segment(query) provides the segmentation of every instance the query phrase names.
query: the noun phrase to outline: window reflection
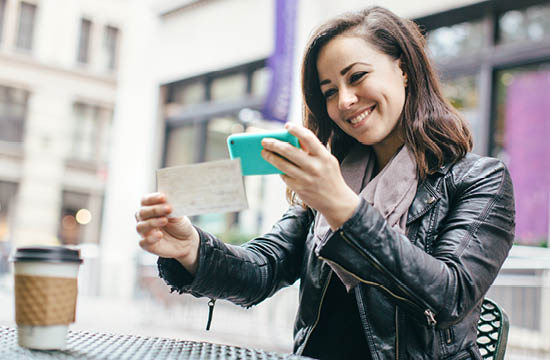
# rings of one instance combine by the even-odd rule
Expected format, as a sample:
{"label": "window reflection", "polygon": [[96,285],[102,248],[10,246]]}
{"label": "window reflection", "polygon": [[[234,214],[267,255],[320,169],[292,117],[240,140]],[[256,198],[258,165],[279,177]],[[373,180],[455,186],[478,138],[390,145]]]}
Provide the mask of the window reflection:
{"label": "window reflection", "polygon": [[228,159],[229,157],[226,142],[227,137],[233,133],[243,129],[242,124],[241,126],[235,116],[227,116],[211,119],[208,123],[207,128],[207,132],[205,161],[210,161],[224,159]]}
{"label": "window reflection", "polygon": [[428,46],[434,58],[441,62],[449,61],[449,59],[460,55],[478,52],[485,46],[486,31],[483,21],[478,21],[466,22],[457,24],[447,27],[441,27],[431,31],[427,35],[427,40]]}
{"label": "window reflection", "polygon": [[200,103],[204,101],[205,92],[204,87],[204,83],[199,81],[189,83],[182,86],[175,87],[174,90],[173,99],[170,103],[175,103],[179,105],[187,105]]}
{"label": "window reflection", "polygon": [[443,81],[443,93],[450,102],[464,117],[470,124],[473,134],[475,148],[476,139],[482,136],[482,124],[479,104],[478,77],[475,75],[467,75]]}
{"label": "window reflection", "polygon": [[102,196],[71,191],[63,191],[62,198],[62,206],[59,225],[59,236],[61,244],[66,245],[76,245],[86,243],[97,243],[99,240],[99,233],[102,204],[103,200]]}
{"label": "window reflection", "polygon": [[501,43],[512,43],[522,41],[539,41],[550,35],[550,4],[546,4],[529,7],[519,10],[514,10],[506,12],[499,17],[499,39]]}
{"label": "window reflection", "polygon": [[229,75],[217,78],[212,81],[211,90],[211,100],[215,101],[224,100],[228,100],[239,99],[246,95],[247,89],[247,81],[245,73],[236,73],[238,74]]}
{"label": "window reflection", "polygon": [[264,67],[255,71],[252,75],[252,96],[263,97],[267,95],[269,87],[271,80],[271,71],[269,67]]}
{"label": "window reflection", "polygon": [[497,156],[506,162],[513,180],[516,205],[516,238],[521,244],[539,245],[545,243],[549,232],[550,200],[550,143],[550,127],[548,123],[550,84],[550,62],[540,65],[507,69],[498,72],[496,77],[497,83],[496,114],[493,137],[493,155]]}
{"label": "window reflection", "polygon": [[197,156],[197,148],[200,141],[200,130],[198,124],[191,124],[175,128],[169,130],[167,141],[165,165],[167,167],[194,163]]}

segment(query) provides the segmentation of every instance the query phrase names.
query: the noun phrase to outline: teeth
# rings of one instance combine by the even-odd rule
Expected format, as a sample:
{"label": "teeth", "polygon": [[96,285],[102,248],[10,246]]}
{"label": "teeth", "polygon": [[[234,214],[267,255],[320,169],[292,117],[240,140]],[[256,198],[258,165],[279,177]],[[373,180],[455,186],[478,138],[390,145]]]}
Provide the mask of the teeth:
{"label": "teeth", "polygon": [[350,123],[352,124],[356,124],[363,120],[365,118],[371,113],[374,108],[374,106],[373,106],[361,114],[349,120]]}

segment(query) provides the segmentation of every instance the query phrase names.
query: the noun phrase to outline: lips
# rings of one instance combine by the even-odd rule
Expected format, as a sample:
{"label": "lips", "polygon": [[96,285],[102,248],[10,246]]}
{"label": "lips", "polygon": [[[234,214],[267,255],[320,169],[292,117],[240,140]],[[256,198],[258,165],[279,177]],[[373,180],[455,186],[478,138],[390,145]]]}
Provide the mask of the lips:
{"label": "lips", "polygon": [[375,109],[376,105],[373,105],[358,115],[351,118],[347,120],[350,124],[354,125],[357,124],[363,120],[371,114],[374,109]]}

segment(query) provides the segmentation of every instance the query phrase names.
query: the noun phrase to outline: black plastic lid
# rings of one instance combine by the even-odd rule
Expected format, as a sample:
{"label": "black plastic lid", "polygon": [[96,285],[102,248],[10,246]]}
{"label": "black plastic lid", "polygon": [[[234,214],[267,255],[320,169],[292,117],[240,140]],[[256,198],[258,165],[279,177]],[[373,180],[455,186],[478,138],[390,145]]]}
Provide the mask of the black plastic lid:
{"label": "black plastic lid", "polygon": [[82,263],[82,260],[80,256],[80,250],[72,249],[60,246],[33,246],[31,247],[27,247],[17,248],[16,251],[11,260],[14,262],[70,262]]}

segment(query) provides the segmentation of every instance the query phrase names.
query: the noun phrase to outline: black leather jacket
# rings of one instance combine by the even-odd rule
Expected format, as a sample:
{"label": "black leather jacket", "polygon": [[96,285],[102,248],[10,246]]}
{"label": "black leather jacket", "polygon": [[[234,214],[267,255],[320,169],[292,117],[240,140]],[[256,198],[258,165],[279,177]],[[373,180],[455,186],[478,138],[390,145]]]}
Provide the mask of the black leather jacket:
{"label": "black leather jacket", "polygon": [[175,260],[159,258],[159,274],[175,290],[212,298],[223,298],[246,307],[259,303],[279,289],[300,279],[300,302],[294,329],[295,352],[300,355],[318,321],[320,307],[331,276],[336,276],[326,262],[334,262],[362,281],[354,289],[365,334],[373,359],[481,359],[476,343],[476,327],[480,312],[480,304],[506,257],[514,239],[514,207],[512,183],[506,167],[496,159],[469,154],[454,165],[444,167],[421,183],[408,213],[406,237],[390,228],[380,213],[363,200],[354,214],[342,227],[329,235],[317,257],[313,232],[313,213],[298,207],[291,207],[268,233],[240,247],[227,245],[206,232],[199,231],[201,239],[199,267],[194,279]]}

